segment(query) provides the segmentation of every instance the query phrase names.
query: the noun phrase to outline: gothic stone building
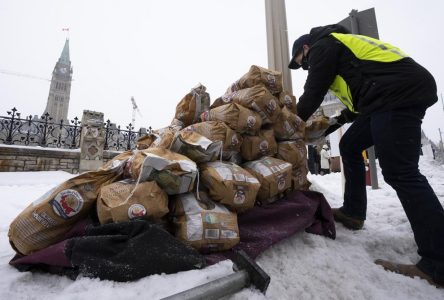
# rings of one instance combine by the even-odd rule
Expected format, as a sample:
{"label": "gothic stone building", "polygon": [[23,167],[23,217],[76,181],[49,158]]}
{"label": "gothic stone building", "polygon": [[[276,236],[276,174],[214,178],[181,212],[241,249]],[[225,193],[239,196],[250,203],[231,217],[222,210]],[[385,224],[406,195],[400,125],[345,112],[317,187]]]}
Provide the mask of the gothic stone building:
{"label": "gothic stone building", "polygon": [[71,64],[69,53],[69,40],[67,39],[60,57],[57,62],[52,73],[52,77],[46,108],[43,114],[48,113],[52,117],[52,121],[59,123],[62,119],[64,123],[68,123],[68,118],[67,118],[69,106],[70,95],[72,76],[73,70]]}

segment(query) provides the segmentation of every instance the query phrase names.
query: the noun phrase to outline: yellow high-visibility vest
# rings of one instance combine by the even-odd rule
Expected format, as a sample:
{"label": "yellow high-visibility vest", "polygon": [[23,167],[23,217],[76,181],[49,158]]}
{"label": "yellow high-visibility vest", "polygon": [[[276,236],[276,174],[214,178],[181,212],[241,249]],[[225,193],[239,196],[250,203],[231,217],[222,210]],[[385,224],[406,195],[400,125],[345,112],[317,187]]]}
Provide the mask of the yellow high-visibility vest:
{"label": "yellow high-visibility vest", "polygon": [[[367,60],[379,62],[392,62],[400,60],[409,56],[395,46],[367,36],[353,34],[331,33],[332,36],[347,47],[359,60]],[[351,92],[345,80],[338,74],[329,88],[342,103],[352,112],[357,112],[354,107]]]}

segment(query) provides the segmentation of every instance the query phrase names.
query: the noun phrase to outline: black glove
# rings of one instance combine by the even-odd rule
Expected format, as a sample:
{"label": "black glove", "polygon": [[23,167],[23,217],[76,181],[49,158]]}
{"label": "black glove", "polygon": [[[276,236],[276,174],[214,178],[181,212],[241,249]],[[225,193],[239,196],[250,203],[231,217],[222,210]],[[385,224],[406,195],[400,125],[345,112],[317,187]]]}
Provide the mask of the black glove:
{"label": "black glove", "polygon": [[338,121],[339,115],[338,117],[334,117],[329,119],[328,122],[330,123],[330,127],[327,128],[327,130],[325,130],[324,135],[325,136],[329,135],[330,133],[334,132],[343,125],[343,124]]}
{"label": "black glove", "polygon": [[352,122],[356,119],[357,115],[358,114],[354,113],[347,109],[343,109],[345,110],[342,110],[339,116],[333,117],[329,119],[330,127],[325,131],[324,136],[328,136],[330,134],[335,131],[343,125],[347,123],[351,123]]}

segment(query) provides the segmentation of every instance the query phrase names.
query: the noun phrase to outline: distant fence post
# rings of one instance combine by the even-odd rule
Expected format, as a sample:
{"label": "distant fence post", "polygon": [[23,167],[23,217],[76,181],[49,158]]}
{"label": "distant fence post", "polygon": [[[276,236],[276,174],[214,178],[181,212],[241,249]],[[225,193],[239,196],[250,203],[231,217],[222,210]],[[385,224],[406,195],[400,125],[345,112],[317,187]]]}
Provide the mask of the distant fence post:
{"label": "distant fence post", "polygon": [[103,155],[105,140],[105,132],[103,127],[104,121],[104,117],[103,113],[86,110],[84,110],[81,122],[83,126],[81,134],[80,149],[81,149],[79,171],[81,173],[86,171],[95,170],[101,167],[103,163]]}

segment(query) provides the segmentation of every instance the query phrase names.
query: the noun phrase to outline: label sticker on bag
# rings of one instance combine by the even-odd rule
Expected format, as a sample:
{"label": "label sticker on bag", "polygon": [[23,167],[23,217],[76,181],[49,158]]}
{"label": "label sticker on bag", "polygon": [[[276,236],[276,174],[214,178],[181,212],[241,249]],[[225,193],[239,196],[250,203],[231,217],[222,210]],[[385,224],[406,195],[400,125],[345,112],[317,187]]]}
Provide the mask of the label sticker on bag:
{"label": "label sticker on bag", "polygon": [[268,88],[272,94],[275,94],[279,92],[277,85],[276,78],[275,76],[271,74],[267,74],[266,77],[267,82],[268,84]]}
{"label": "label sticker on bag", "polygon": [[205,229],[205,238],[208,239],[219,239],[219,229]]}
{"label": "label sticker on bag", "polygon": [[237,232],[232,230],[221,230],[220,236],[222,237],[220,238],[226,238],[230,239],[233,238],[237,238],[238,236]]}
{"label": "label sticker on bag", "polygon": [[266,113],[267,111],[268,115],[272,115],[276,110],[277,108],[277,104],[275,100],[274,99],[270,99],[268,103],[266,105]]}
{"label": "label sticker on bag", "polygon": [[32,215],[34,218],[36,220],[45,227],[47,228],[51,228],[57,225],[57,222],[52,218],[44,212],[38,213],[35,210],[32,214]]}
{"label": "label sticker on bag", "polygon": [[269,154],[268,153],[269,149],[269,145],[268,141],[264,140],[260,142],[259,147],[259,152],[263,155]]}
{"label": "label sticker on bag", "polygon": [[256,122],[256,118],[253,116],[248,116],[247,121],[247,127],[249,128],[253,128],[255,126]]}
{"label": "label sticker on bag", "polygon": [[234,204],[239,205],[243,204],[245,202],[246,198],[245,191],[243,190],[240,189],[236,190],[233,201]]}
{"label": "label sticker on bag", "polygon": [[292,99],[289,95],[285,95],[284,100],[284,104],[289,108],[293,107],[292,106]]}
{"label": "label sticker on bag", "polygon": [[282,174],[278,176],[277,184],[279,192],[280,191],[281,191],[285,188],[286,184],[286,178],[285,174]]}
{"label": "label sticker on bag", "polygon": [[204,221],[209,224],[214,224],[218,222],[218,220],[217,215],[209,213],[207,213],[204,218]]}
{"label": "label sticker on bag", "polygon": [[139,204],[132,204],[128,209],[128,216],[130,220],[136,218],[142,217],[146,215],[146,209],[143,205]]}
{"label": "label sticker on bag", "polygon": [[66,189],[57,194],[54,199],[49,202],[52,206],[55,213],[64,219],[68,219],[72,217],[81,211],[82,207],[83,207],[84,201],[82,197],[78,191],[71,189]]}

